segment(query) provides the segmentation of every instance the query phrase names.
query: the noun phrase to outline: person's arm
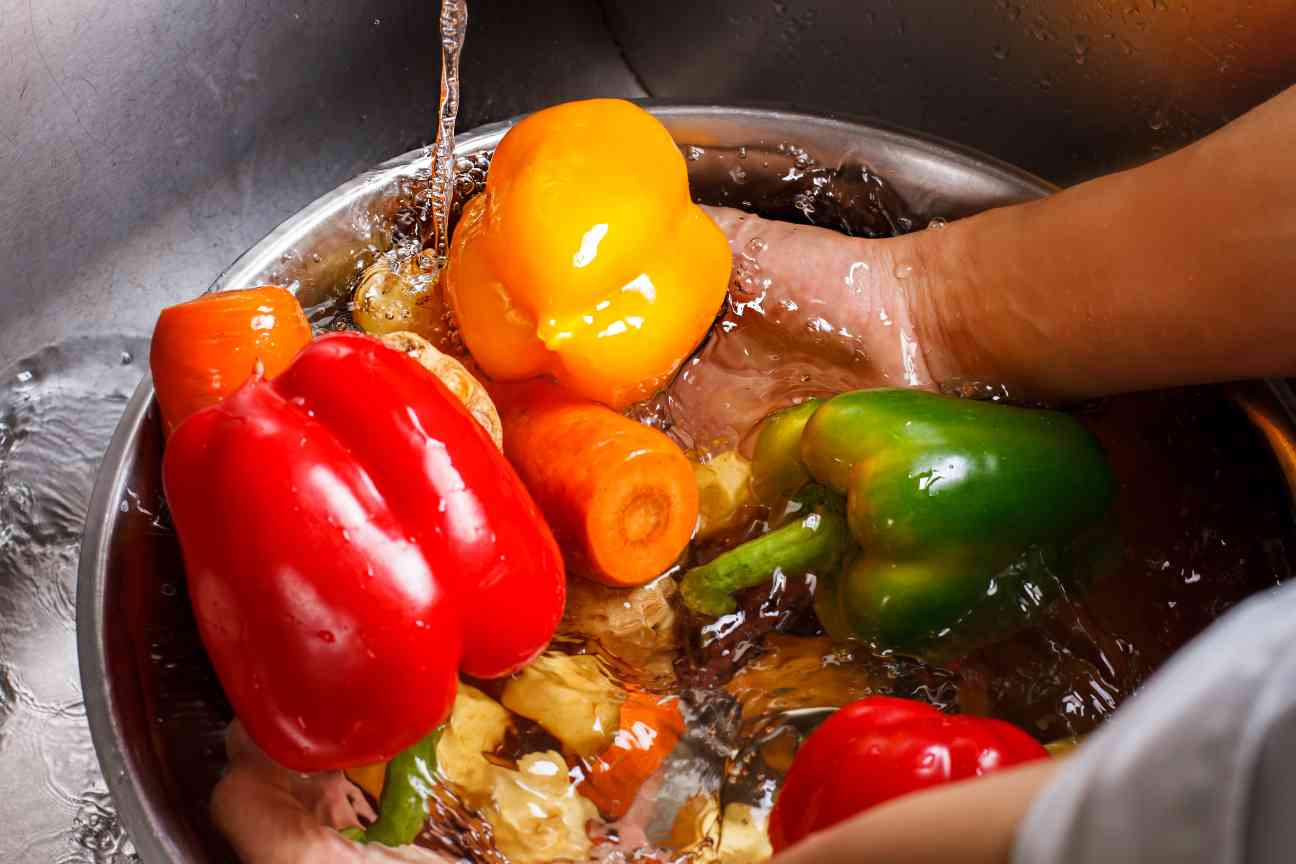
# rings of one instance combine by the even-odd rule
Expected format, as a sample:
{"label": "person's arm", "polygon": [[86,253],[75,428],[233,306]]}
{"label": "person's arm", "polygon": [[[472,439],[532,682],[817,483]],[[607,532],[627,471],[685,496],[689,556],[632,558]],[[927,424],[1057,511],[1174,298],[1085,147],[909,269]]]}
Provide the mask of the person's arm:
{"label": "person's arm", "polygon": [[931,375],[938,382],[962,379],[1005,384],[1035,398],[1074,399],[1142,389],[1254,377],[1296,375],[1296,88],[1292,88],[1207,138],[1145,166],[1085,183],[1040,201],[994,210],[950,224],[947,228],[884,241],[901,267],[911,259],[917,289],[908,297]]}
{"label": "person's arm", "polygon": [[775,858],[772,864],[869,864],[873,862],[904,862],[908,864],[1006,864],[1011,858],[1016,832],[1036,794],[1057,771],[1059,763],[1051,760],[1027,765],[987,777],[938,787],[888,802],[844,823],[810,837]]}

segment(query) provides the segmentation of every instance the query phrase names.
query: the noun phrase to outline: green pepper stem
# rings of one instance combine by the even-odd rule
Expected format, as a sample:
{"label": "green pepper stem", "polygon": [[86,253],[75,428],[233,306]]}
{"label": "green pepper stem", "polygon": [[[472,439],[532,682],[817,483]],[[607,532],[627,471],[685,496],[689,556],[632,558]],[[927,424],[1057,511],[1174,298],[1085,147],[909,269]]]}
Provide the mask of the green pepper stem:
{"label": "green pepper stem", "polygon": [[686,605],[696,613],[719,616],[736,610],[735,592],[765,583],[779,570],[785,573],[802,572],[831,565],[841,557],[849,542],[850,537],[845,518],[830,507],[822,507],[780,528],[749,541],[686,573],[681,585],[681,594]]}
{"label": "green pepper stem", "polygon": [[445,727],[441,726],[395,757],[388,763],[379,804],[379,816],[364,832],[361,842],[397,846],[411,844],[425,823],[429,812],[428,802],[435,782],[436,746]]}

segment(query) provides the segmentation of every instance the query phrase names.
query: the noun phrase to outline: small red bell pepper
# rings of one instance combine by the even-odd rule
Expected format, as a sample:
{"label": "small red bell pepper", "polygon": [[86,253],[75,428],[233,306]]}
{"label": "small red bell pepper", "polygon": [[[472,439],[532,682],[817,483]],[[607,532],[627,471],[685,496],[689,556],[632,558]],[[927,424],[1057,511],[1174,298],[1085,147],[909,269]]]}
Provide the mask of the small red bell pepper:
{"label": "small red bell pepper", "polygon": [[768,821],[770,840],[776,853],[815,833],[886,801],[944,783],[982,775],[1048,756],[1046,749],[1026,733],[1006,722],[987,718],[945,714],[924,702],[888,697],[869,697],[840,708],[812,733],[799,748]]}
{"label": "small red bell pepper", "polygon": [[335,334],[312,342],[273,382],[253,379],[220,403],[194,414],[174,431],[164,455],[164,484],[183,553],[198,627],[224,689],[252,738],[276,761],[294,770],[311,771],[382,761],[418,741],[449,714],[460,670],[477,677],[501,677],[526,664],[546,646],[561,617],[566,587],[560,551],[533,501],[489,436],[450,392],[416,361],[363,334]]}

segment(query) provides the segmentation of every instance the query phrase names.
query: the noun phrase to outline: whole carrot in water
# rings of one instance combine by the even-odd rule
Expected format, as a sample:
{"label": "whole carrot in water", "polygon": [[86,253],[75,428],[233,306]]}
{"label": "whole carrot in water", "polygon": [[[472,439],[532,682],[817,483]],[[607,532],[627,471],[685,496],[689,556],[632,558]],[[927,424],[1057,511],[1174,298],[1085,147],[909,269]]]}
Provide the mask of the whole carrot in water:
{"label": "whole carrot in water", "polygon": [[271,379],[284,370],[312,337],[310,325],[294,294],[281,287],[269,285],[249,289],[210,293],[188,302],[164,308],[155,326],[150,353],[150,366],[167,436],[190,415],[232,393],[252,375],[259,361],[265,376]]}
{"label": "whole carrot in water", "polygon": [[522,382],[503,382],[491,388],[504,426],[504,451],[539,505],[565,552],[571,571],[619,588],[644,584],[659,575],[677,559],[693,535],[698,515],[698,490],[690,462],[664,433],[631,420],[604,406],[569,395],[547,380],[535,379]]}

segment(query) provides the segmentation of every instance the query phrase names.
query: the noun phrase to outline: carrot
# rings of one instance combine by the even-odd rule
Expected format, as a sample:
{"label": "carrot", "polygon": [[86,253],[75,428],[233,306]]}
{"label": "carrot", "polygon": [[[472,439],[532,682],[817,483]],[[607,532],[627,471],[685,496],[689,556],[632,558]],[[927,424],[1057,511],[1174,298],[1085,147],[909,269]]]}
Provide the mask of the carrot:
{"label": "carrot", "polygon": [[623,817],[633,802],[641,786],[661,765],[683,735],[684,723],[676,701],[662,702],[658,697],[642,692],[633,692],[622,705],[619,726],[611,745],[590,764],[588,774],[578,787],[578,791],[595,804],[606,817],[614,821]]}
{"label": "carrot", "polygon": [[570,570],[617,588],[645,584],[667,569],[680,555],[694,531],[698,514],[698,491],[691,464],[675,444],[661,432],[631,420],[601,405],[572,397],[547,381],[537,380],[498,384],[492,389],[504,428],[504,450],[543,512],[567,556]]}
{"label": "carrot", "polygon": [[243,290],[211,293],[194,300],[163,309],[155,326],[150,353],[150,366],[167,436],[188,416],[223,399],[247,380],[260,362],[266,377],[273,377],[285,369],[300,349],[311,340],[311,328],[296,297],[284,288],[269,285]]}

